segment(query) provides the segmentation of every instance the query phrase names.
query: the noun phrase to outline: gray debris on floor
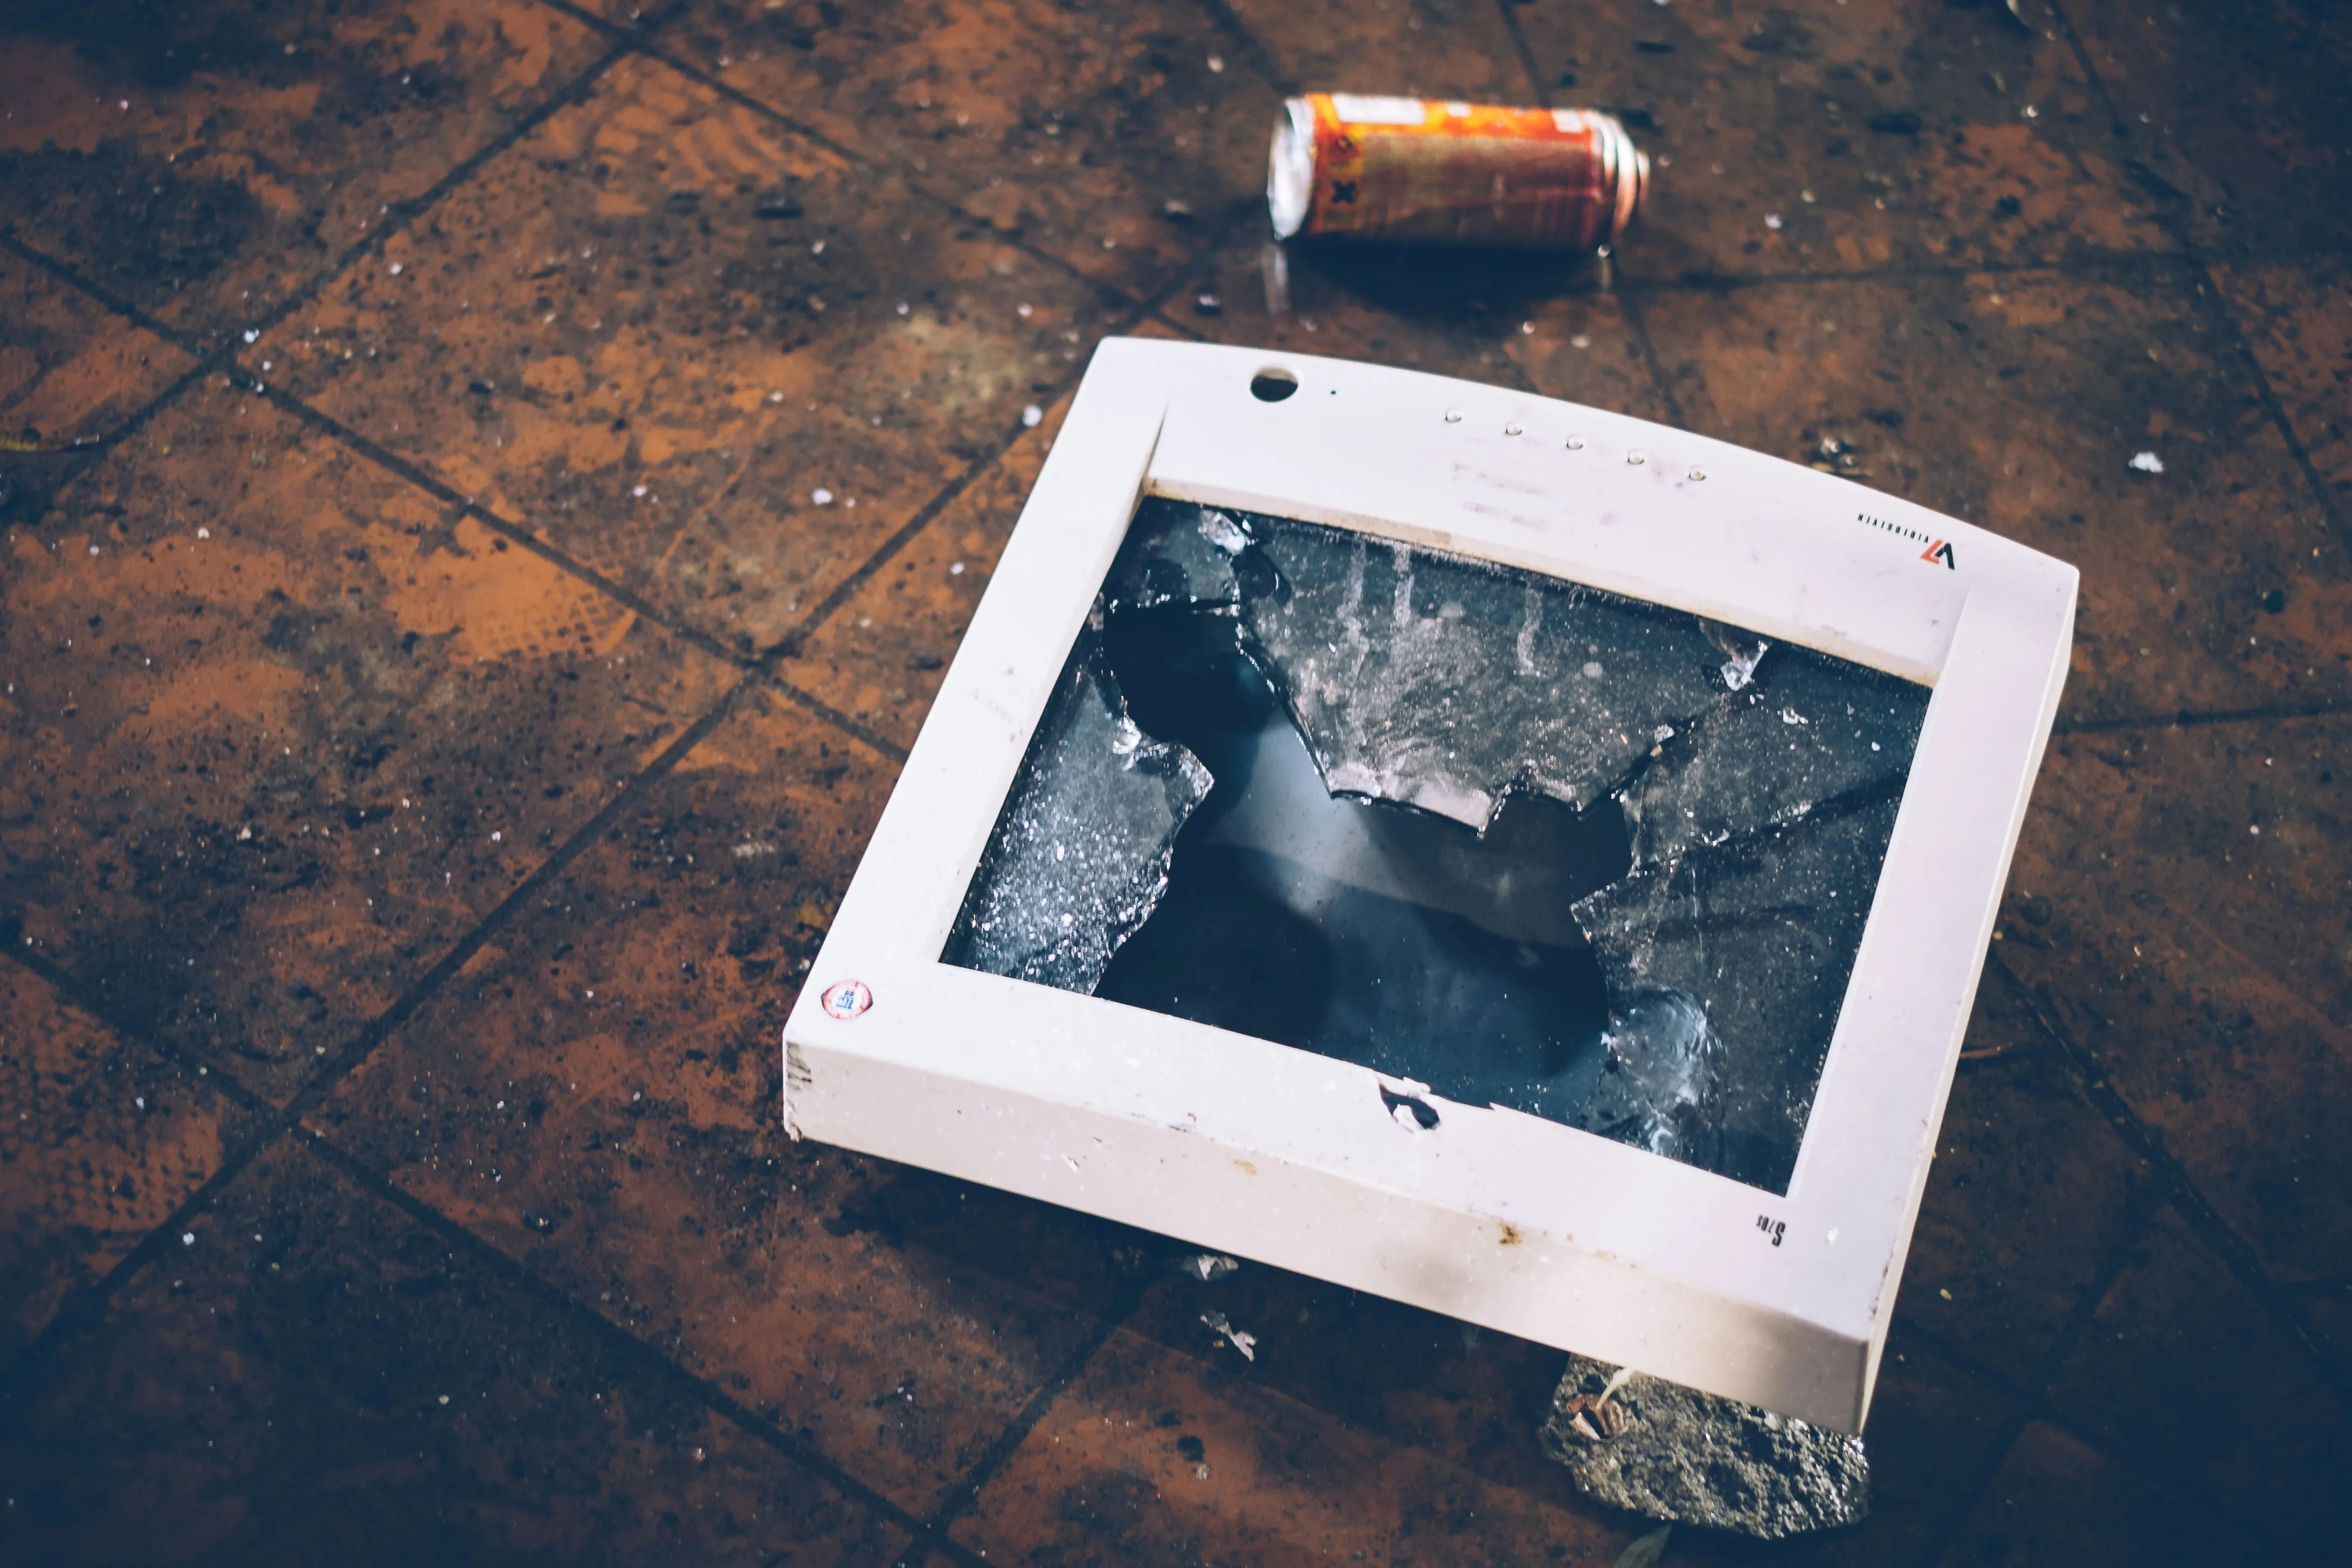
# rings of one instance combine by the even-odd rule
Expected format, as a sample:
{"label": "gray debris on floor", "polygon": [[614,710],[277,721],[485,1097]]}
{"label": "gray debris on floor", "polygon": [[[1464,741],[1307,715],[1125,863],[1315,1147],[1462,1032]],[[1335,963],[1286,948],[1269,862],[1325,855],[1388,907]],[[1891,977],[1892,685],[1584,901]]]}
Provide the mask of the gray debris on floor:
{"label": "gray debris on floor", "polygon": [[1861,1438],[1579,1356],[1571,1356],[1539,1435],[1546,1453],[1567,1468],[1579,1489],[1597,1501],[1654,1518],[1768,1540],[1786,1539],[1861,1521],[1869,1513],[1869,1466]]}

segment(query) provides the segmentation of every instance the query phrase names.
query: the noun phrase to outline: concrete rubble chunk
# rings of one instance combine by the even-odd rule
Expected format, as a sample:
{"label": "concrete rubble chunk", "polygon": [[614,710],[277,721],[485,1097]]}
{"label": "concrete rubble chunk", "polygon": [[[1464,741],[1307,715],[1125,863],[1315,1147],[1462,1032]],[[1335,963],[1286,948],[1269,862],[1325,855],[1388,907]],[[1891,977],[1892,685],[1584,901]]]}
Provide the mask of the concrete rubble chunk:
{"label": "concrete rubble chunk", "polygon": [[1658,1519],[1767,1540],[1782,1540],[1859,1522],[1870,1511],[1869,1467],[1862,1438],[1572,1354],[1539,1434],[1546,1453],[1567,1468],[1579,1489],[1599,1502]]}

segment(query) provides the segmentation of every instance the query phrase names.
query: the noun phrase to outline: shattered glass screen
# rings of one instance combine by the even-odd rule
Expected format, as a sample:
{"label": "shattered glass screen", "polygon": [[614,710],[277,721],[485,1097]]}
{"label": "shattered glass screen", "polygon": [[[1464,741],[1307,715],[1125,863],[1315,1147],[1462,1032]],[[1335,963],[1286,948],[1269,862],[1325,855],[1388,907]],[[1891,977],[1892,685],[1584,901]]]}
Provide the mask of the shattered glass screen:
{"label": "shattered glass screen", "polygon": [[1930,695],[1924,686],[1678,612],[1528,572],[1294,520],[1151,497],[1143,503],[1048,705],[942,956],[947,963],[1128,1003],[1368,1066],[1456,1101],[1512,1107],[1777,1192],[1787,1189]]}

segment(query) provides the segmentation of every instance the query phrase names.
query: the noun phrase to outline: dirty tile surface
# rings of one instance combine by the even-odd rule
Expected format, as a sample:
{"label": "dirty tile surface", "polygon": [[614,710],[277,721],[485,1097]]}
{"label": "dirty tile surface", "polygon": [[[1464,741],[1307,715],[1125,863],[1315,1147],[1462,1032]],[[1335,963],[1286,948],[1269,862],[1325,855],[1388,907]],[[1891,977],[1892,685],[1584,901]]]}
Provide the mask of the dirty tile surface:
{"label": "dirty tile surface", "polygon": [[[1203,1281],[1171,1241],[788,1136],[775,1039],[1099,339],[1126,331],[1366,359],[1577,401],[1720,436],[1987,526],[2081,566],[2074,663],[1939,1139],[1871,1417],[1877,1507],[1864,1525],[1769,1554],[1819,1564],[2301,1561],[2346,1536],[2352,1353],[2352,445],[2346,22],[2316,0],[2181,6],[2033,0],[1827,0],[1759,10],[1710,0],[1098,0],[108,3],[0,6],[0,1552],[12,1562],[489,1559],[950,1563],[1615,1563],[1647,1526],[1586,1503],[1535,1443],[1559,1354],[1255,1264]],[[1260,205],[1265,136],[1282,94],[1309,87],[1612,109],[1654,158],[1654,200],[1613,261],[1270,246]],[[1752,1548],[1678,1530],[1664,1561],[1756,1562]],[[1204,1314],[1257,1336],[1245,1361]]]}

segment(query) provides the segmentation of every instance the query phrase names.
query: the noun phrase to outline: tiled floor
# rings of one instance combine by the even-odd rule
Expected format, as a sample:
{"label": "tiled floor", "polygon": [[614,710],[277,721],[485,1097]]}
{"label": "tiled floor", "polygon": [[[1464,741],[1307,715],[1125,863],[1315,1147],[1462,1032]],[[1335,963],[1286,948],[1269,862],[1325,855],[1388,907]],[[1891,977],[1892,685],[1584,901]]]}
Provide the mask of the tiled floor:
{"label": "tiled floor", "polygon": [[[1868,483],[2014,535],[2084,570],[2075,664],[1948,1118],[1872,1421],[1879,1511],[1848,1534],[1767,1551],[1678,1531],[1668,1561],[2063,1564],[2335,1561],[2352,1533],[2352,28],[2326,0],[2023,0],[2021,26],[1999,0],[600,0],[0,4],[0,1554],[12,1563],[685,1560],[756,1563],[1612,1563],[1644,1526],[1583,1503],[1533,1439],[1557,1354],[1263,1268],[1189,1281],[1157,1239],[782,1137],[775,1035],[1096,340],[1118,331],[1290,345],[1496,381],[1680,423],[1794,459],[1846,442]],[[1297,252],[1274,308],[1256,184],[1275,102],[1300,84],[1615,107],[1657,159],[1656,199],[1608,291],[1555,262]],[[1212,1304],[1259,1335],[1244,1363],[1199,1322]]]}

